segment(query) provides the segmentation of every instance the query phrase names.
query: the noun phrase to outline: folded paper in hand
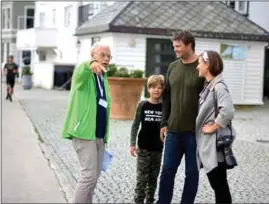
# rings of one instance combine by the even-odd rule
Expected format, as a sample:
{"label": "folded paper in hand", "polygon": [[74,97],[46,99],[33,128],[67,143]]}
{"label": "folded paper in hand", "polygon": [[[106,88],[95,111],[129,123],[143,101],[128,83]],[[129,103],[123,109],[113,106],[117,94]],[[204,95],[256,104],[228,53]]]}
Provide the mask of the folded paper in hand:
{"label": "folded paper in hand", "polygon": [[112,161],[113,156],[112,153],[108,152],[110,151],[105,150],[104,155],[102,167],[102,171],[106,172],[108,168]]}

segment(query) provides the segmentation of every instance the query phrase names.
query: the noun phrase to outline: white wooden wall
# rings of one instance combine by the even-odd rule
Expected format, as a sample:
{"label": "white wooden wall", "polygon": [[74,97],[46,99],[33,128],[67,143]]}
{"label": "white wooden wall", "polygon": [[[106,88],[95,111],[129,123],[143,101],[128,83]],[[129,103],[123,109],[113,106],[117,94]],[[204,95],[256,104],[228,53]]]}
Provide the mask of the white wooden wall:
{"label": "white wooden wall", "polygon": [[[263,86],[264,64],[264,48],[267,43],[260,42],[238,41],[224,40],[212,39],[196,38],[196,53],[199,54],[206,50],[214,50],[219,52],[221,43],[236,45],[243,45],[247,47],[246,59],[241,61],[237,60],[224,60],[224,70],[223,75],[233,97],[234,104],[263,104]],[[81,49],[79,61],[84,61],[90,58],[89,57],[91,44],[91,37],[101,36],[101,41],[107,42],[111,47],[113,58],[111,63],[115,63],[120,66],[120,65],[128,67],[130,69],[138,69],[145,70],[146,64],[146,39],[148,38],[171,39],[166,36],[154,36],[117,33],[107,33],[105,34],[92,35],[80,37],[81,44]]]}
{"label": "white wooden wall", "polygon": [[[220,51],[220,44],[222,43],[240,45],[247,45],[247,56],[246,60],[240,61],[230,60],[232,61],[224,60],[224,70],[223,74],[231,92],[235,104],[263,104],[263,92],[262,94],[263,86],[264,62],[264,48],[267,43],[259,42],[237,41],[212,39],[196,38],[196,53],[199,54],[206,50],[214,50],[218,52]],[[113,54],[117,64],[121,64],[130,68],[145,70],[146,62],[146,38],[158,38],[169,39],[169,37],[143,35],[125,34],[117,34],[113,33],[113,39],[115,51]],[[134,47],[130,47],[129,43],[134,40],[136,45]]]}

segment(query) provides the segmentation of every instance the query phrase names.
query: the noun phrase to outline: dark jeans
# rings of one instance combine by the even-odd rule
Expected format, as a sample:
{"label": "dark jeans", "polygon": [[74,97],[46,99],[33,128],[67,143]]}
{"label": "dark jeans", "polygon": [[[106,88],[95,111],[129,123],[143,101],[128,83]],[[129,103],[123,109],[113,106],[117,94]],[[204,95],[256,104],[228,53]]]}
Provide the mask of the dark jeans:
{"label": "dark jeans", "polygon": [[227,171],[225,167],[221,165],[219,165],[219,166],[215,168],[207,174],[210,184],[215,193],[215,202],[218,203],[232,203],[231,195],[230,192],[227,180]]}
{"label": "dark jeans", "polygon": [[196,195],[198,189],[199,175],[196,158],[196,139],[194,134],[190,133],[180,133],[180,134],[172,132],[168,132],[165,140],[163,156],[163,164],[161,172],[160,179],[158,199],[157,204],[167,204],[171,203],[172,198],[173,194],[174,184],[174,179],[177,172],[178,166],[180,165],[182,157],[185,153],[185,180],[184,187],[181,200],[181,203],[194,203]]}

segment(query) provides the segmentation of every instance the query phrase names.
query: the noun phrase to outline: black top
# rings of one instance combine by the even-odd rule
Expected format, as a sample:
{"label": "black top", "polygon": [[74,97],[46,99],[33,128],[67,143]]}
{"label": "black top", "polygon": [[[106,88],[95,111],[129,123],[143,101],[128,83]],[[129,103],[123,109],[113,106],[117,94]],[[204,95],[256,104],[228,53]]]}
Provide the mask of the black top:
{"label": "black top", "polygon": [[11,78],[15,79],[15,78],[17,74],[18,69],[18,65],[15,63],[6,63],[4,67],[5,70],[6,68],[7,72],[7,78]]}
{"label": "black top", "polygon": [[96,87],[97,105],[96,126],[96,137],[99,138],[104,138],[106,130],[107,111],[107,109],[101,105],[99,103],[100,99],[102,99],[105,101],[106,101],[106,97],[104,83],[103,77],[98,75],[94,74],[96,83]]}
{"label": "black top", "polygon": [[141,127],[140,130],[138,134],[138,148],[143,149],[150,151],[162,151],[163,145],[163,144],[160,139],[160,125],[162,114],[162,103],[155,104],[151,103],[148,101],[141,101],[137,106],[137,108],[135,118],[132,126],[131,135],[131,146],[135,146],[136,145],[137,135],[138,130],[141,123]]}

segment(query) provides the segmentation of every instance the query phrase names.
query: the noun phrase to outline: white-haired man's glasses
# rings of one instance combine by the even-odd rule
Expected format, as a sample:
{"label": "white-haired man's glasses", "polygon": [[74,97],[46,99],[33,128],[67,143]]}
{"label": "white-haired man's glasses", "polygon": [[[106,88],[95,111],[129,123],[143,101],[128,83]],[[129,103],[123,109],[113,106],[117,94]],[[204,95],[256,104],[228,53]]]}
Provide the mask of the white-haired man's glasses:
{"label": "white-haired man's glasses", "polygon": [[111,55],[107,55],[101,52],[102,53],[93,52],[98,55],[102,58],[103,58],[107,57],[110,61],[112,58],[112,56]]}

